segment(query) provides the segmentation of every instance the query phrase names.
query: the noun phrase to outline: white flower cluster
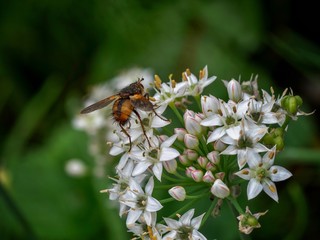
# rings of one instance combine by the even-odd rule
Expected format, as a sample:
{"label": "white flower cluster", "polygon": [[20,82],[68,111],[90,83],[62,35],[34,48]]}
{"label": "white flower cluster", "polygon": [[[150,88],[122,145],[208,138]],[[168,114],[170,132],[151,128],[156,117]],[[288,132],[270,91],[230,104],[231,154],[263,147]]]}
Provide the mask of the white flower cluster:
{"label": "white flower cluster", "polygon": [[[203,198],[214,199],[213,204],[218,205],[220,200],[225,199],[234,204],[237,196],[231,194],[233,189],[238,186],[240,178],[249,181],[247,189],[248,200],[254,198],[263,190],[274,200],[278,202],[278,195],[274,182],[285,180],[291,176],[290,172],[281,166],[273,165],[277,151],[281,151],[284,145],[283,137],[290,119],[295,119],[299,115],[305,115],[299,109],[302,103],[301,97],[284,94],[277,98],[263,90],[260,95],[256,79],[241,83],[233,79],[229,82],[224,81],[229,97],[228,102],[211,95],[201,95],[205,87],[212,83],[217,77],[208,77],[208,71],[206,67],[201,70],[198,78],[187,69],[182,75],[182,82],[176,82],[170,75],[168,83],[163,83],[159,76],[155,76],[154,88],[157,93],[149,99],[154,101],[154,111],[147,112],[137,109],[138,114],[131,114],[129,123],[120,127],[115,126],[110,152],[111,156],[121,156],[116,168],[117,177],[112,178],[114,182],[113,187],[102,191],[109,193],[110,200],[118,201],[120,208],[119,214],[126,218],[126,225],[136,238],[147,239],[207,239],[198,230],[214,209],[208,206],[208,211],[193,219],[195,209],[180,208],[170,216],[178,215],[179,219],[163,218],[164,224],[160,223],[157,214],[167,204],[172,200],[185,201]],[[167,187],[170,199],[157,199],[154,194],[155,185]],[[179,121],[169,120],[164,117],[169,106]],[[188,109],[190,101],[189,96],[201,109],[197,112]],[[243,219],[241,225],[249,234],[251,227],[261,226],[245,226]],[[201,192],[201,195],[189,195],[189,188],[184,186],[189,186],[193,189],[192,193]],[[175,125],[180,123],[181,127],[173,129],[169,125],[174,121]],[[187,212],[180,216],[182,210]],[[238,214],[244,213],[240,209]],[[252,213],[248,209],[247,214]],[[261,216],[261,214],[249,216]]]}

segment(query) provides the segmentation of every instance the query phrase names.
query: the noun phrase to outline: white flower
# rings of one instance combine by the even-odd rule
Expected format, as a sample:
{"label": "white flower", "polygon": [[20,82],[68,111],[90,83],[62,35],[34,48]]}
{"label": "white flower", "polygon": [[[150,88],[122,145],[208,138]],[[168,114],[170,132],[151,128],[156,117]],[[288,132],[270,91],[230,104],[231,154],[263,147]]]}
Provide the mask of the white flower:
{"label": "white flower", "polygon": [[229,145],[221,154],[226,155],[237,155],[237,159],[238,163],[240,169],[244,167],[248,159],[247,154],[253,152],[265,152],[269,149],[259,142],[263,136],[267,133],[267,127],[263,125],[257,125],[250,119],[243,118],[240,125],[226,130],[226,135],[220,139],[221,141]]}
{"label": "white flower", "polygon": [[161,204],[158,200],[151,196],[153,191],[154,186],[154,182],[153,177],[151,177],[145,187],[145,193],[142,189],[139,183],[133,180],[129,184],[129,188],[124,195],[121,195],[120,202],[129,207],[128,214],[126,221],[126,225],[130,228],[141,216],[147,225],[152,226],[152,219],[155,219],[153,215],[162,208]]}
{"label": "white flower", "polygon": [[272,100],[269,102],[263,103],[265,102],[254,100],[256,99],[251,98],[249,101],[248,110],[248,114],[255,122],[265,124],[274,124],[279,123],[279,117],[282,115],[278,112],[272,112],[273,107],[275,102],[276,101]]}
{"label": "white flower", "polygon": [[[221,100],[219,101],[214,100],[214,103],[219,105],[212,108],[217,112],[214,112],[205,119],[201,121],[201,125],[209,127],[215,127],[214,129],[207,139],[207,143],[213,142],[219,139],[226,134],[227,129],[232,129],[238,126],[240,121],[243,117],[247,110],[248,101],[239,102],[238,104],[232,101],[230,101],[227,103]],[[203,107],[207,112],[207,107]],[[208,103],[204,103],[205,105]]]}
{"label": "white flower", "polygon": [[185,95],[190,95],[195,96],[199,95],[203,92],[204,88],[216,80],[216,76],[211,76],[213,77],[208,78],[208,70],[206,65],[200,72],[199,77],[199,81],[195,75],[191,73],[189,69],[188,69],[182,74],[183,76],[183,80],[187,81],[189,86],[188,89],[187,94]]}
{"label": "white flower", "polygon": [[163,236],[163,240],[169,240],[173,239],[178,240],[184,240],[188,239],[193,240],[206,240],[206,237],[199,232],[198,230],[201,224],[202,219],[204,215],[204,213],[201,215],[193,219],[192,218],[194,214],[194,209],[191,209],[180,217],[178,221],[170,218],[164,218],[165,222],[166,222],[167,226],[159,224],[158,226],[157,226],[160,232],[160,233],[164,233],[169,232]]}
{"label": "white flower", "polygon": [[136,176],[146,171],[150,167],[152,166],[152,172],[160,182],[163,169],[163,162],[172,160],[179,156],[180,154],[176,149],[169,147],[173,144],[177,137],[176,134],[167,139],[161,143],[157,137],[153,136],[150,139],[150,141],[153,146],[149,147],[146,143],[143,150],[132,150],[130,155],[132,159],[136,161],[136,165],[133,171],[132,176]]}
{"label": "white flower", "polygon": [[174,102],[176,98],[180,98],[184,96],[185,96],[188,85],[188,83],[186,82],[180,82],[176,83],[175,81],[170,79],[170,80],[169,84],[165,83],[161,83],[160,88],[160,89],[155,88],[155,89],[157,92],[154,96],[155,100],[156,98],[157,105],[167,105],[172,102]]}
{"label": "white flower", "polygon": [[236,173],[235,174],[244,179],[249,181],[247,189],[247,195],[249,200],[255,197],[263,190],[273,199],[278,202],[277,190],[274,182],[282,181],[292,176],[290,172],[284,168],[280,166],[273,166],[275,156],[276,152],[276,147],[274,147],[265,154],[262,158],[258,153],[250,151],[247,156],[249,168],[246,168]]}

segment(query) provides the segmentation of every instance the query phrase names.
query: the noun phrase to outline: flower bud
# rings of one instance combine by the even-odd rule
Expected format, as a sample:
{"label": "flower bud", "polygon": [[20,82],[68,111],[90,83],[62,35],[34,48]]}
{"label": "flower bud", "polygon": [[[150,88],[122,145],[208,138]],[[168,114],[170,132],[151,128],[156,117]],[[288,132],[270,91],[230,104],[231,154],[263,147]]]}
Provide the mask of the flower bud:
{"label": "flower bud", "polygon": [[215,171],[216,170],[216,166],[211,162],[208,162],[206,165],[205,169],[211,171]]}
{"label": "flower bud", "polygon": [[187,132],[184,128],[175,128],[174,131],[174,133],[178,135],[177,138],[179,141],[183,141],[184,139],[184,137]]}
{"label": "flower bud", "polygon": [[191,167],[186,168],[186,176],[191,177],[192,177],[191,173],[196,170],[194,167],[190,166]]}
{"label": "flower bud", "polygon": [[177,162],[174,158],[173,160],[165,161],[162,162],[164,167],[165,168],[167,172],[172,173],[172,174],[176,172],[177,166]]}
{"label": "flower bud", "polygon": [[219,164],[220,160],[220,156],[219,152],[215,151],[211,151],[213,152],[209,152],[207,155],[208,160],[214,164],[216,165]]}
{"label": "flower bud", "polygon": [[178,157],[181,164],[185,166],[187,166],[191,164],[190,160],[188,159],[186,155],[182,154],[184,155],[179,155],[179,157]]}
{"label": "flower bud", "polygon": [[198,135],[202,132],[202,128],[200,124],[194,117],[194,115],[195,115],[193,111],[187,110],[184,115],[185,129],[186,127],[187,132],[193,135]]}
{"label": "flower bud", "polygon": [[227,145],[220,140],[218,138],[218,140],[214,142],[214,149],[219,152],[221,152],[227,148]]}
{"label": "flower bud", "polygon": [[199,144],[199,141],[197,137],[193,135],[189,134],[185,134],[184,139],[184,143],[187,148],[192,149],[197,149]]}
{"label": "flower bud", "polygon": [[232,80],[228,82],[227,88],[229,99],[233,100],[235,102],[239,102],[242,98],[243,93],[242,92],[240,83],[234,79],[232,79]]}
{"label": "flower bud", "polygon": [[206,171],[206,172],[203,177],[203,181],[207,183],[212,183],[216,180],[215,179],[211,171]]}
{"label": "flower bud", "polygon": [[174,187],[173,187],[168,191],[169,193],[175,200],[180,201],[184,201],[186,197],[186,192],[184,188],[180,186],[176,186]]}
{"label": "flower bud", "polygon": [[215,174],[215,177],[219,179],[223,180],[225,176],[225,172],[219,172]]}
{"label": "flower bud", "polygon": [[227,185],[220,179],[216,179],[214,183],[211,188],[211,193],[217,197],[222,199],[230,195],[230,191]]}
{"label": "flower bud", "polygon": [[208,162],[208,159],[206,157],[200,156],[197,160],[198,163],[204,170]]}
{"label": "flower bud", "polygon": [[196,182],[201,182],[204,174],[203,173],[201,170],[193,170],[191,173],[191,175],[192,179]]}
{"label": "flower bud", "polygon": [[184,152],[186,155],[188,159],[188,160],[193,161],[197,159],[198,157],[198,153],[195,151],[191,149],[186,149]]}

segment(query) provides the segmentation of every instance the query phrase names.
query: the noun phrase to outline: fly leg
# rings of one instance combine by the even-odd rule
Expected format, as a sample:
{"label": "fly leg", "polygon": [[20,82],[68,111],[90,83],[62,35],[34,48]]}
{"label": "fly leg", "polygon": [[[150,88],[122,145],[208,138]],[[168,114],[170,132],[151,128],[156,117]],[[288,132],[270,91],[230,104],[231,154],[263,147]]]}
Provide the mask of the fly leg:
{"label": "fly leg", "polygon": [[[155,110],[157,107],[154,105],[153,104],[152,112],[158,117],[162,120],[165,121],[171,121],[169,120],[164,118],[158,115],[156,111]],[[144,96],[148,101],[149,99],[149,94],[147,93],[145,93]]]}
{"label": "fly leg", "polygon": [[127,137],[128,137],[130,146],[129,149],[128,153],[129,151],[130,153],[132,146],[131,137],[129,133],[127,132],[123,126],[124,125],[119,124],[119,125],[121,128],[123,132],[123,134],[124,132]]}
{"label": "fly leg", "polygon": [[148,137],[145,130],[143,123],[139,114],[134,108],[133,111],[136,115],[138,118],[143,131],[143,133],[145,136],[148,143],[149,147],[151,147],[151,145]]}

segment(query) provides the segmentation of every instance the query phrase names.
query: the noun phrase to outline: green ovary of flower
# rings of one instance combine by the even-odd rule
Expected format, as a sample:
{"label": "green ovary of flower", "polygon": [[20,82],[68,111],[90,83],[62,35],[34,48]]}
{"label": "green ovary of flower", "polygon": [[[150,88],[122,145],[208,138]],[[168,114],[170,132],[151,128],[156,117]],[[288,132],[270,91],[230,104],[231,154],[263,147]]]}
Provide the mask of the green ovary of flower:
{"label": "green ovary of flower", "polygon": [[236,121],[235,120],[233,117],[228,116],[225,120],[226,124],[229,126],[235,124]]}
{"label": "green ovary of flower", "polygon": [[145,126],[149,126],[150,123],[150,119],[149,118],[145,118],[142,120],[142,124]]}
{"label": "green ovary of flower", "polygon": [[247,147],[252,148],[253,145],[251,139],[247,138],[245,136],[241,137],[238,141],[238,145],[240,149],[245,149]]}
{"label": "green ovary of flower", "polygon": [[147,197],[145,196],[140,196],[138,200],[137,199],[137,204],[138,208],[144,209],[147,203]]}
{"label": "green ovary of flower", "polygon": [[255,174],[256,172],[256,176],[257,180],[261,181],[262,180],[267,177],[268,172],[267,171],[265,168],[259,167],[258,169],[257,167]]}
{"label": "green ovary of flower", "polygon": [[149,151],[149,157],[153,158],[154,159],[158,159],[158,150],[157,149],[153,149],[150,153]]}
{"label": "green ovary of flower", "polygon": [[181,228],[180,226],[178,233],[179,231],[179,233],[180,238],[178,239],[191,239],[189,238],[192,234],[192,228],[191,228],[187,226],[183,226]]}
{"label": "green ovary of flower", "polygon": [[251,113],[251,115],[252,119],[256,122],[259,122],[261,115],[262,114],[257,112],[255,113]]}

